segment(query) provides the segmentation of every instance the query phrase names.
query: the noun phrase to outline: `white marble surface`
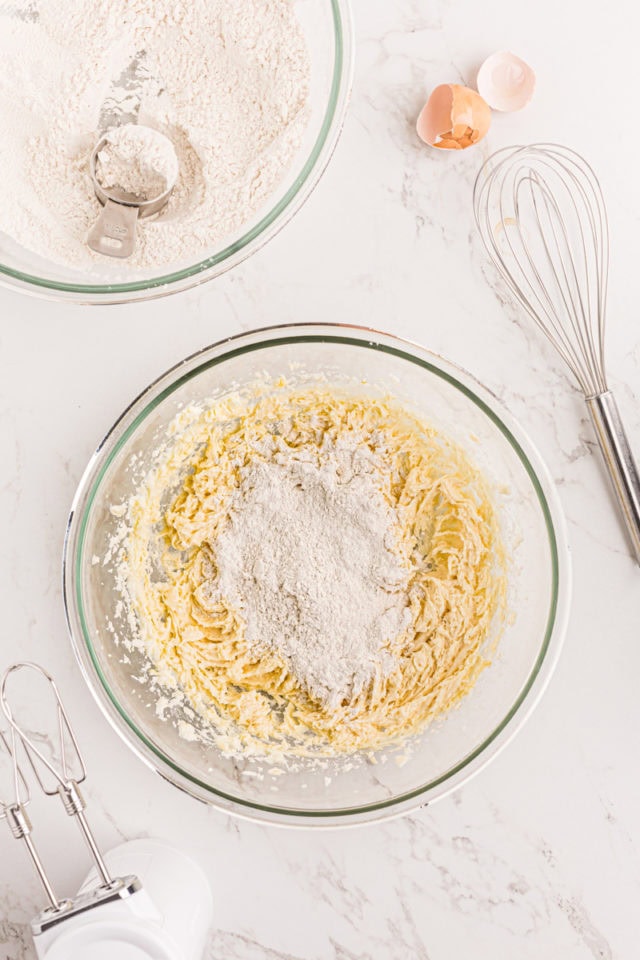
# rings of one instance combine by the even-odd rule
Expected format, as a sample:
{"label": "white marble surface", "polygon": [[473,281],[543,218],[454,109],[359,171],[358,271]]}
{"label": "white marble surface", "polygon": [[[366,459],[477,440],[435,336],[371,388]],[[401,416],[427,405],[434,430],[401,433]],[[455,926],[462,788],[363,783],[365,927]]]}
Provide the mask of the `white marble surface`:
{"label": "white marble surface", "polygon": [[[586,153],[601,174],[611,215],[613,244],[608,365],[635,448],[640,453],[640,272],[637,267],[640,179],[637,174],[637,4],[632,0],[600,5],[568,0],[355,0],[358,65],[349,119],[332,165],[308,205],[279,237],[234,273],[190,293],[156,303],[101,309],[48,304],[0,291],[0,501],[2,617],[0,667],[23,653],[54,667],[74,718],[80,719],[90,767],[88,795],[100,843],[149,834],[168,838],[200,858],[211,876],[216,906],[210,960],[449,960],[457,957],[582,960],[638,957],[640,935],[639,774],[640,578],[612,509],[582,402],[552,352],[504,298],[474,236],[470,203],[471,180],[484,154],[502,143],[539,139],[560,140]],[[575,595],[565,650],[549,691],[521,735],[471,784],[426,810],[383,826],[337,832],[289,832],[238,822],[194,802],[147,771],[109,729],[84,686],[67,642],[61,599],[60,558],[67,511],[77,482],[95,443],[133,395],[175,360],[224,335],[275,322],[328,319],[368,324],[409,336],[465,365],[499,394],[538,444],[560,489],[574,555]],[[498,116],[485,144],[460,156],[430,152],[416,140],[412,125],[427,91],[438,82],[471,78],[482,57],[506,46],[535,64],[540,79],[535,101],[522,115]],[[0,832],[0,959],[32,958],[25,923],[42,901],[25,855],[2,828]],[[87,861],[70,825],[53,809],[36,804],[39,832],[57,884],[68,891],[79,880]]]}

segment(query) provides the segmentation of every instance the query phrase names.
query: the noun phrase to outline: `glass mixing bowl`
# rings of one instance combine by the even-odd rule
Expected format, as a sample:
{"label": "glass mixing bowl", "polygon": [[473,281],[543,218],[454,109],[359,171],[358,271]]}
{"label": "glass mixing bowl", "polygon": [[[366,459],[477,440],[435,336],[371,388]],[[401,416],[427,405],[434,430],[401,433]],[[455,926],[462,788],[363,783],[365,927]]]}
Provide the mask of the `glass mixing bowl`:
{"label": "glass mixing bowl", "polygon": [[[215,344],[177,365],[145,390],[122,415],[96,451],[80,483],[70,514],[64,556],[64,594],[69,628],[83,674],[104,713],[129,746],[153,769],[187,792],[226,811],[256,819],[289,824],[341,824],[384,818],[425,804],[449,792],[482,768],[515,733],[538,699],[554,667],[565,631],[570,591],[569,561],[564,522],[555,489],[531,442],[494,397],[463,370],[416,345],[367,329],[338,325],[300,325],[264,329]],[[299,383],[325,378],[335,386],[366,382],[368,391],[389,393],[463,447],[490,483],[507,553],[508,605],[510,613],[492,663],[460,705],[416,736],[408,759],[391,747],[351,769],[318,770],[311,766],[277,775],[263,761],[226,759],[217,749],[181,738],[172,719],[160,720],[155,711],[157,696],[147,686],[132,682],[143,663],[139,653],[124,663],[106,625],[117,617],[118,595],[110,566],[94,561],[107,553],[118,522],[111,509],[136,491],[131,464],[139,474],[150,468],[157,445],[176,414],[188,404],[225,394],[266,374]]]}
{"label": "glass mixing bowl", "polygon": [[123,263],[104,257],[89,274],[59,265],[35,255],[13,241],[0,229],[0,283],[23,292],[50,299],[74,301],[85,304],[119,303],[156,298],[194,286],[219,275],[248,257],[276,234],[302,206],[319,180],[333,152],[341,130],[351,87],[353,64],[352,32],[349,0],[294,0],[295,9],[307,40],[311,64],[309,97],[310,117],[301,146],[274,195],[235,235],[228,236],[222,244],[210,250],[206,258],[194,263],[181,263],[169,268],[133,270],[123,283]]}

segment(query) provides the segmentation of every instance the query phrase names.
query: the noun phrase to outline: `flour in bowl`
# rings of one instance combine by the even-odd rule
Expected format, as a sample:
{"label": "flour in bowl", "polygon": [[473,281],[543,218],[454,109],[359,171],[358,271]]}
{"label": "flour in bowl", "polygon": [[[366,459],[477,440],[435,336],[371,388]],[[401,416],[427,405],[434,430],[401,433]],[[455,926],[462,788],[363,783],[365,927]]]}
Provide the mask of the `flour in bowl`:
{"label": "flour in bowl", "polygon": [[152,128],[142,125],[129,123],[114,128],[107,132],[104,145],[100,148],[96,158],[96,175],[98,183],[107,190],[123,192],[142,200],[155,199],[165,192],[176,181],[179,171],[179,165],[176,153],[170,140]]}
{"label": "flour in bowl", "polygon": [[87,270],[105,260],[86,247],[87,233],[101,211],[89,175],[89,155],[105,130],[127,123],[142,123],[168,135],[178,154],[179,175],[173,194],[161,215],[140,227],[135,254],[124,265],[141,268],[203,259],[226,238],[236,234],[275,192],[299,147],[307,124],[309,61],[305,40],[291,0],[101,0],[27,0],[0,7],[0,229],[14,241],[49,260]]}
{"label": "flour in bowl", "polygon": [[397,513],[387,504],[379,488],[377,458],[367,449],[343,443],[324,443],[321,463],[304,450],[274,461],[260,460],[241,473],[242,480],[230,503],[227,523],[211,547],[213,576],[207,588],[209,605],[225,599],[241,612],[246,622],[245,637],[253,654],[274,653],[283,657],[306,690],[329,710],[354,700],[376,678],[387,678],[398,663],[390,649],[410,623],[408,590],[409,564],[400,560],[394,534],[400,523]]}

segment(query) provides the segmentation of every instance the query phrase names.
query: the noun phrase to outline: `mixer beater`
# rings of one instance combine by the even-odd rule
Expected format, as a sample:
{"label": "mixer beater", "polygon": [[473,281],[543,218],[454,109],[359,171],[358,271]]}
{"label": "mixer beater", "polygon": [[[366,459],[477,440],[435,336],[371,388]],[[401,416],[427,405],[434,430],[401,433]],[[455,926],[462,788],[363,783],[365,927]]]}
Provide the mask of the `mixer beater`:
{"label": "mixer beater", "polygon": [[[102,960],[106,957],[130,960],[201,960],[212,913],[211,891],[202,870],[184,853],[160,841],[147,838],[125,842],[103,856],[87,821],[84,801],[79,786],[86,778],[85,763],[53,676],[36,663],[22,662],[11,665],[0,679],[0,712],[8,728],[5,733],[0,727],[0,820],[7,820],[11,835],[24,843],[47,896],[48,904],[30,923],[38,960]],[[76,820],[91,855],[92,868],[79,890],[70,898],[57,895],[32,838],[33,827],[26,809],[31,800],[29,778],[48,796],[60,796],[65,812]],[[48,707],[46,724],[35,707]]]}

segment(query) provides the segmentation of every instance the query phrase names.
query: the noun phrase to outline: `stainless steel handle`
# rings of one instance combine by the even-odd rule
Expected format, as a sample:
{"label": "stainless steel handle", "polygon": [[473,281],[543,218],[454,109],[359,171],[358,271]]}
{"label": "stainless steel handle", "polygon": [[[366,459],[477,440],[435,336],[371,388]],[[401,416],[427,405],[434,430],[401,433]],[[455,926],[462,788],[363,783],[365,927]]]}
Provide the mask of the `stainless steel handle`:
{"label": "stainless steel handle", "polygon": [[636,561],[640,566],[640,477],[613,394],[609,391],[586,399],[587,404],[620,508],[622,512]]}
{"label": "stainless steel handle", "polygon": [[136,230],[139,213],[139,207],[134,205],[127,205],[107,199],[98,219],[88,234],[87,241],[90,248],[101,254],[117,258],[126,258],[132,255],[135,245]]}

